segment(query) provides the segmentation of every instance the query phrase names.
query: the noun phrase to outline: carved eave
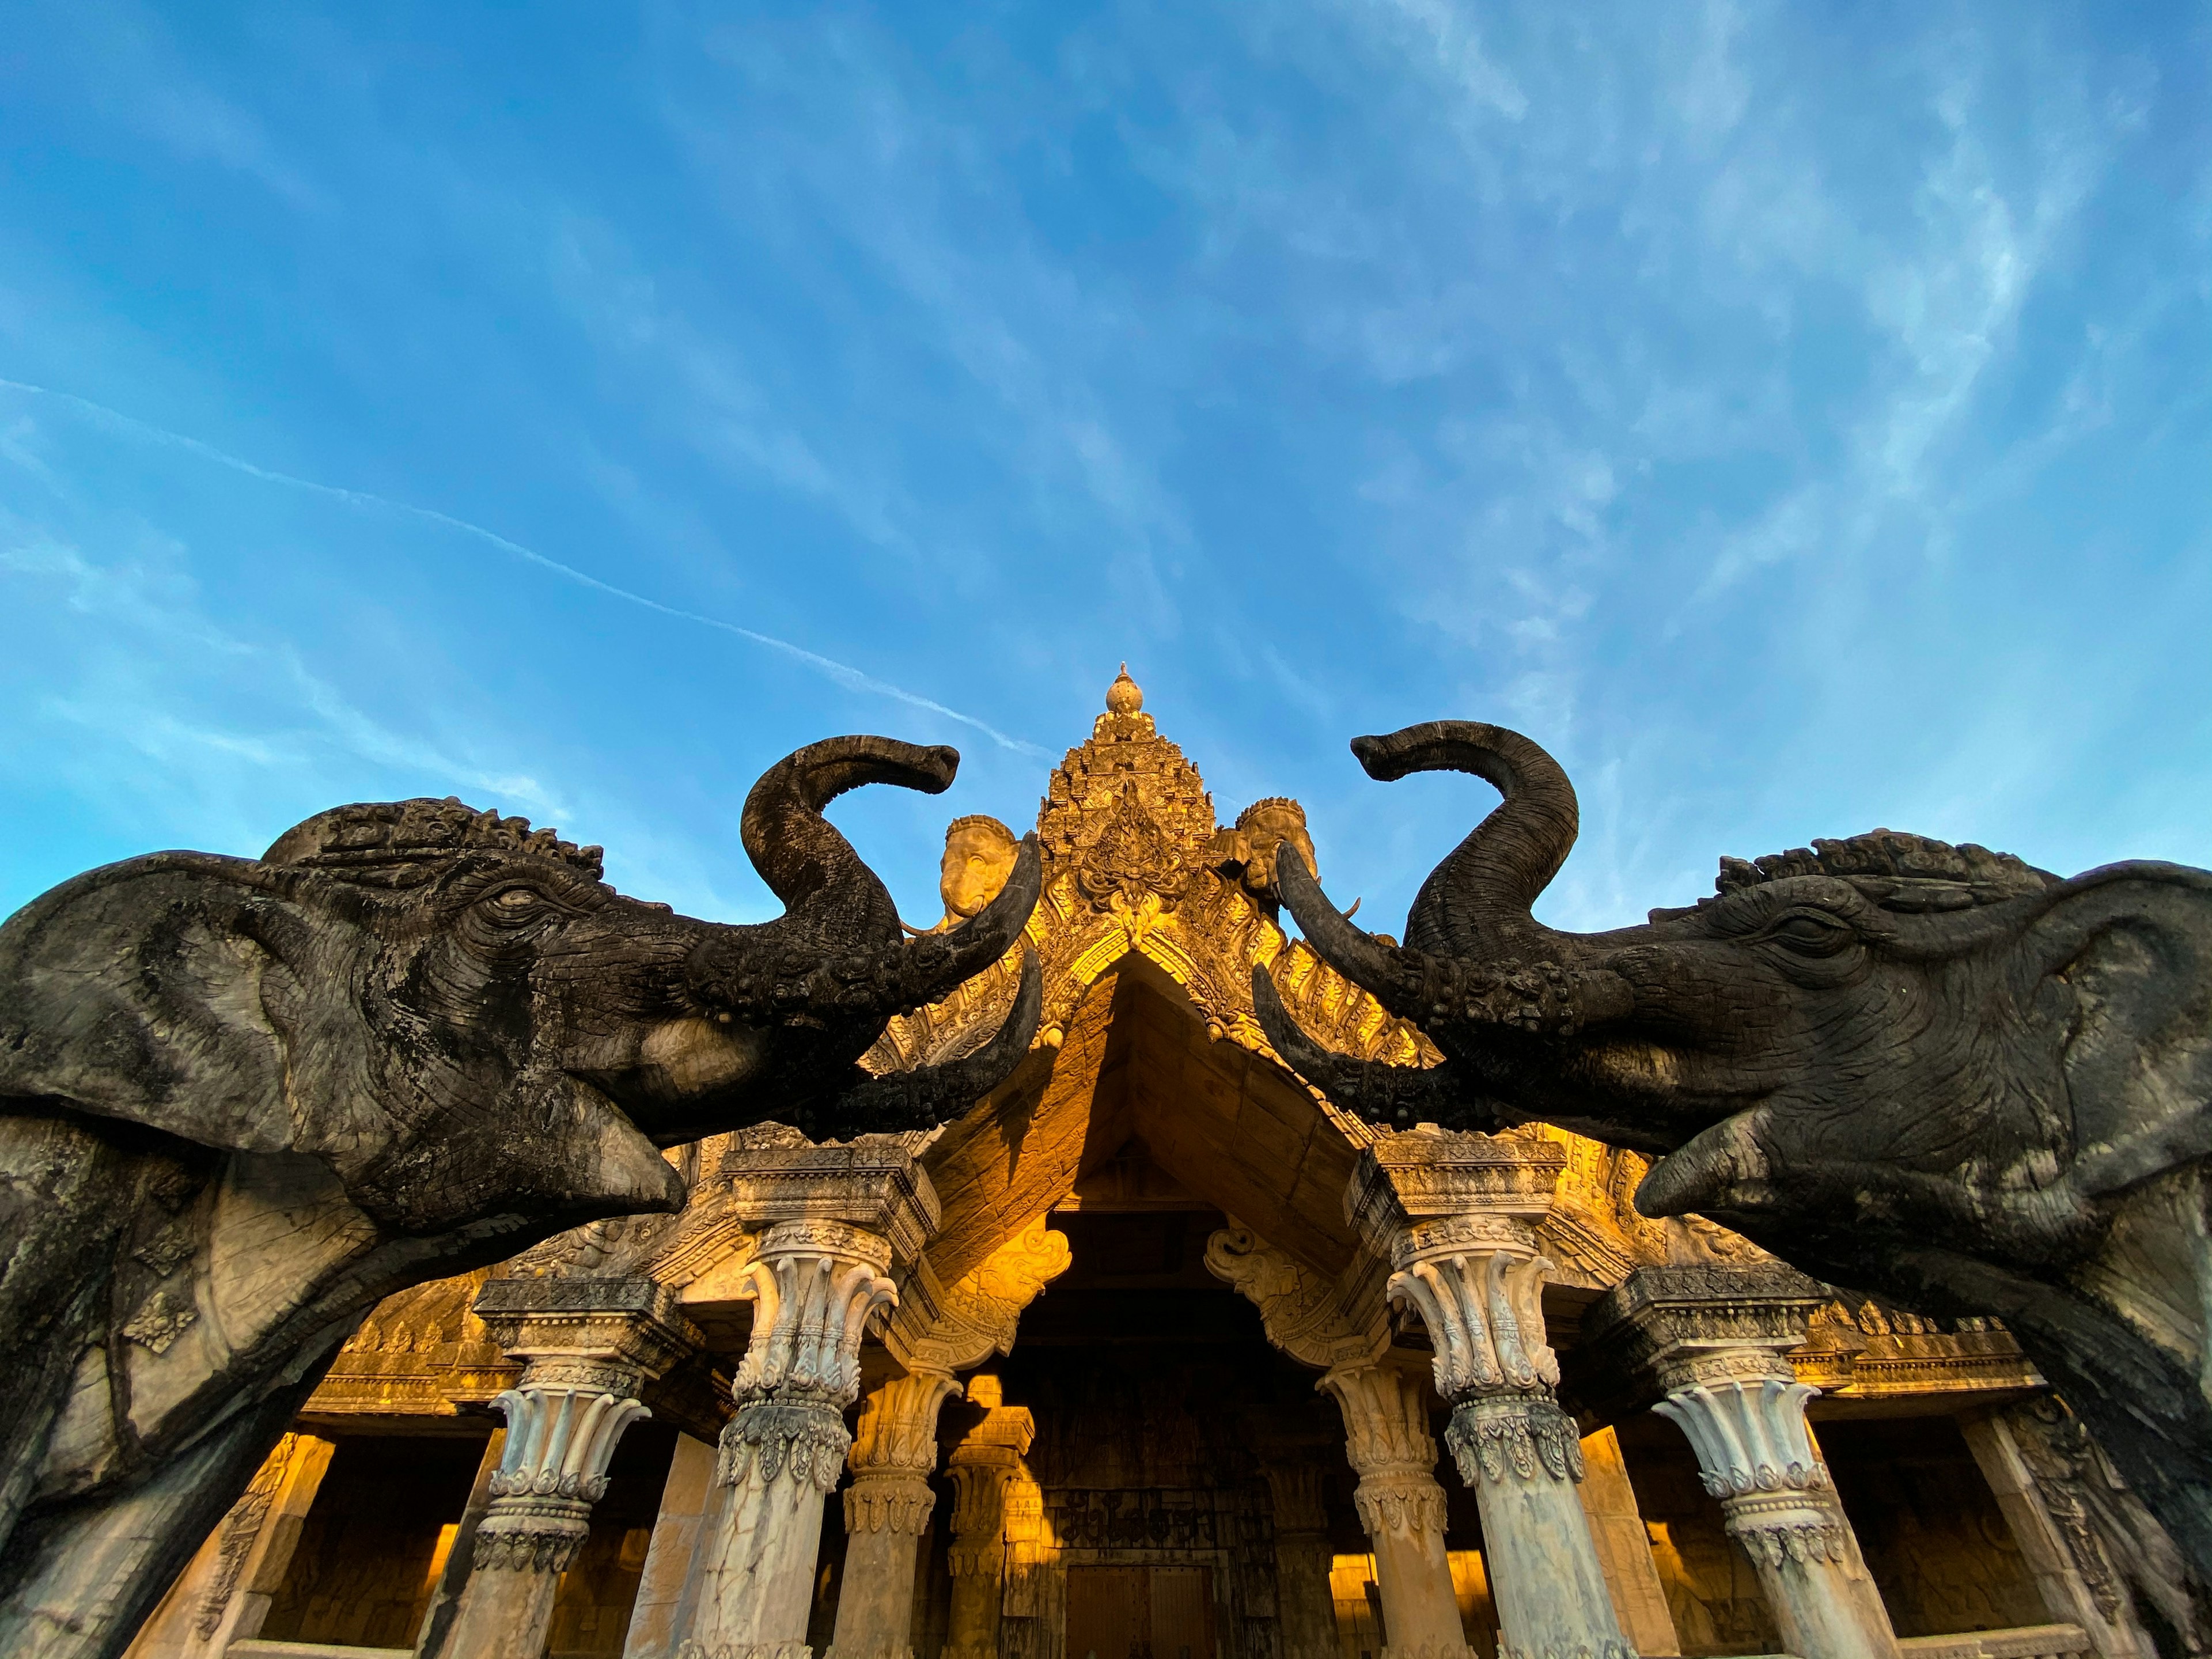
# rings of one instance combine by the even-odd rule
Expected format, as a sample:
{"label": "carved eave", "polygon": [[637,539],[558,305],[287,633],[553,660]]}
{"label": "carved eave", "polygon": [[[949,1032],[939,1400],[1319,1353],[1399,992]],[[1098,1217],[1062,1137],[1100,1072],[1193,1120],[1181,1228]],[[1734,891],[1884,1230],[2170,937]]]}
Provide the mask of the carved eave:
{"label": "carved eave", "polygon": [[1051,1230],[1040,1217],[954,1284],[943,1285],[925,1253],[900,1283],[901,1299],[884,1334],[884,1346],[894,1358],[912,1371],[963,1372],[981,1364],[995,1354],[1011,1353],[1020,1315],[1073,1261],[1066,1236]]}
{"label": "carved eave", "polygon": [[2047,1388],[2045,1380],[2024,1354],[2011,1333],[1995,1319],[1966,1318],[1938,1322],[1866,1300],[1852,1306],[1838,1297],[1812,1312],[1805,1344],[1789,1356],[1799,1380],[1820,1388],[1826,1401],[1847,1407],[1861,1404],[1878,1410],[1882,1402],[1930,1395],[1981,1397],[1959,1403],[1988,1404]]}

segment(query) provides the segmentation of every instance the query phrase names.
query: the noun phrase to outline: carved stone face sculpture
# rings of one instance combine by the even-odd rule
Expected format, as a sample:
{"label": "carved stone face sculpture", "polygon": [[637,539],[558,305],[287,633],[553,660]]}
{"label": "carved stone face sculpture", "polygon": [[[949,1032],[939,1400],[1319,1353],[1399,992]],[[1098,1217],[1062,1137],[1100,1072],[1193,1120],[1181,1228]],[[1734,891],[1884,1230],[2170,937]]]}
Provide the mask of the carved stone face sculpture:
{"label": "carved stone face sculpture", "polygon": [[[594,1217],[678,1208],[685,1189],[660,1148],[772,1117],[819,1135],[925,1125],[965,1109],[1022,1057],[1037,1017],[1034,966],[999,1037],[968,1062],[875,1079],[856,1064],[890,1015],[943,996],[1018,939],[1039,884],[1035,848],[1024,848],[1000,897],[956,929],[906,943],[884,887],[821,813],[829,799],[866,781],[942,791],[957,756],[876,738],[842,738],[803,749],[766,773],[745,802],[743,845],[787,914],[758,926],[711,925],[620,895],[601,881],[599,852],[453,801],[416,800],[335,808],[288,831],[260,860],[162,852],[86,873],[41,896],[0,927],[0,1191],[10,1254],[0,1279],[0,1347],[13,1368],[0,1416],[0,1650],[106,1654],[131,1636],[136,1580],[103,1625],[67,1563],[99,1563],[112,1528],[192,1542],[207,1531],[365,1310],[394,1290],[498,1259]],[[75,1594],[74,1635],[57,1647],[47,1613]]]}
{"label": "carved stone face sculpture", "polygon": [[1243,860],[1240,880],[1249,895],[1271,902],[1277,900],[1276,872],[1279,849],[1286,843],[1296,850],[1309,869],[1318,868],[1303,807],[1297,801],[1282,798],[1268,798],[1252,804],[1236,820]]}
{"label": "carved stone face sculpture", "polygon": [[972,815],[957,819],[947,828],[945,850],[941,860],[939,889],[948,924],[976,915],[1002,891],[1014,867],[1021,843],[1008,827],[991,816]]}
{"label": "carved stone face sculpture", "polygon": [[2207,1351],[2200,1163],[2212,1148],[2212,874],[2173,866],[2121,863],[2065,881],[2005,855],[1882,831],[1748,863],[1724,860],[1716,896],[1609,933],[1565,934],[1534,921],[1529,907],[1564,860],[1578,824],[1573,789],[1552,757],[1516,732],[1445,721],[1353,744],[1373,776],[1456,769],[1488,778],[1505,799],[1430,877],[1413,903],[1402,949],[1367,935],[1331,908],[1301,862],[1282,860],[1283,896],[1319,953],[1435,1041],[1448,1063],[1428,1073],[1363,1065],[1320,1051],[1291,1025],[1267,982],[1255,988],[1277,1049],[1351,1110],[1483,1129],[1533,1118],[1664,1156],[1637,1195],[1647,1215],[1710,1215],[1809,1273],[1937,1314],[1997,1314],[2086,1417],[2201,1566],[2212,1571],[2212,1407],[2196,1382]]}

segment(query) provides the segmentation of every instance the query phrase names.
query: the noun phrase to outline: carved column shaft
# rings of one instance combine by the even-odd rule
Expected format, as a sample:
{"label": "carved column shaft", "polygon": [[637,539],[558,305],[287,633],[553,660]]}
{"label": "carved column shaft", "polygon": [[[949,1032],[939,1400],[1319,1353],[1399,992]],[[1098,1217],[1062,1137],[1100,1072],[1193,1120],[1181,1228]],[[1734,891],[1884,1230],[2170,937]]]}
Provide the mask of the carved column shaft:
{"label": "carved column shaft", "polygon": [[847,1548],[830,1659],[903,1659],[911,1653],[909,1639],[918,1547],[935,1503],[927,1479],[936,1465],[936,1424],[942,1403],[961,1392],[959,1384],[944,1373],[925,1372],[889,1380],[871,1392],[863,1404],[848,1460],[853,1477],[844,1493]]}
{"label": "carved column shaft", "polygon": [[526,1362],[520,1382],[493,1401],[507,1419],[501,1461],[489,1484],[491,1501],[476,1532],[471,1559],[443,1651],[466,1659],[535,1659],[544,1650],[558,1583],[588,1539],[591,1508],[605,1492],[610,1462],[623,1430],[650,1413],[635,1396],[646,1381],[672,1365],[693,1339],[665,1290],[650,1280],[551,1279],[491,1280],[480,1293],[476,1309],[506,1350]]}
{"label": "carved column shaft", "polygon": [[1334,1368],[1319,1384],[1337,1400],[1346,1425],[1347,1458],[1361,1478],[1354,1493],[1355,1508],[1373,1548],[1389,1653],[1461,1656],[1468,1651],[1452,1584],[1445,1543],[1446,1498],[1434,1473],[1438,1452],[1428,1426],[1426,1391],[1418,1376],[1388,1361]]}
{"label": "carved column shaft", "polygon": [[842,1413],[858,1392],[858,1349],[869,1317],[897,1301],[890,1276],[891,1244],[880,1235],[838,1221],[793,1220],[776,1224],[762,1235],[744,1290],[756,1304],[754,1329],[733,1387],[738,1409],[722,1433],[715,1480],[726,1489],[720,1524],[695,1558],[696,1623],[685,1648],[716,1659],[798,1648],[805,1641],[825,1498],[835,1489],[852,1442]]}
{"label": "carved column shaft", "polygon": [[1455,1407],[1446,1441],[1481,1510],[1486,1570],[1500,1625],[1501,1659],[1550,1659],[1553,1655],[1630,1659],[1586,1512],[1576,1489],[1584,1473],[1578,1431],[1554,1400],[1559,1364],[1546,1340],[1540,1290],[1551,1264],[1539,1254],[1533,1225],[1547,1212],[1565,1154],[1548,1140],[1419,1131],[1391,1136],[1364,1152],[1346,1197],[1346,1211],[1369,1247],[1391,1261],[1388,1295],[1418,1313],[1434,1346],[1437,1391]]}

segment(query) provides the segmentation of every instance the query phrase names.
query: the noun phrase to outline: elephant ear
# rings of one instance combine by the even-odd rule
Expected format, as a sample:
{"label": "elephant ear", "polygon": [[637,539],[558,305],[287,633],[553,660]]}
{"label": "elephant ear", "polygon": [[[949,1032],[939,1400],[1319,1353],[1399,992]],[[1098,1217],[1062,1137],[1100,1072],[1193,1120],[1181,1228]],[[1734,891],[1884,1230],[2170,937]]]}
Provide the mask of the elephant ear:
{"label": "elephant ear", "polygon": [[93,1115],[137,1123],[211,1148],[272,1152],[297,1144],[286,1088],[291,1048],[286,1028],[307,1003],[287,962],[311,932],[300,911],[280,895],[277,873],[258,862],[188,853],[161,853],[94,870],[48,891],[0,926],[0,1097],[43,1100]]}
{"label": "elephant ear", "polygon": [[2039,1012],[2061,1022],[2065,1034],[2061,1054],[2075,1148],[2070,1182],[2086,1197],[2112,1195],[2212,1152],[2212,873],[2176,866],[2136,863],[2112,866],[2064,883],[2029,933],[2029,941],[2043,975]]}

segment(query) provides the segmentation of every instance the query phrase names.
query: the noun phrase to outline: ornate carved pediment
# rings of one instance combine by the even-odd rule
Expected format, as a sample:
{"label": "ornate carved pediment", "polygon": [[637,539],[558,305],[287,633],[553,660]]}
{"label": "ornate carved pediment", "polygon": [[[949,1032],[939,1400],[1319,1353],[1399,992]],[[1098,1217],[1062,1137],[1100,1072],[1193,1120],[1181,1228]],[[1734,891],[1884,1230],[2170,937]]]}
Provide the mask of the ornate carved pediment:
{"label": "ornate carved pediment", "polygon": [[[1045,967],[1045,1001],[1037,1043],[1056,1048],[1084,994],[1127,956],[1138,955],[1164,972],[1192,1002],[1210,1036],[1279,1061],[1254,1016],[1249,984],[1255,964],[1271,963],[1285,1000],[1308,1029],[1344,1051],[1401,1063],[1434,1063],[1440,1057],[1417,1033],[1282,933],[1266,898],[1247,889],[1250,837],[1219,826],[1202,778],[1175,744],[1161,737],[1136,687],[1124,678],[1116,685],[1088,741],[1070,750],[1052,775],[1036,823],[1044,864],[1044,890],[1025,936]],[[997,1030],[1013,999],[1020,963],[1017,951],[940,1003],[896,1020],[864,1063],[878,1073],[939,1061],[979,1048]],[[1368,1127],[1323,1103],[1322,1109],[1356,1145],[1374,1138]],[[1267,803],[1286,826],[1302,818],[1294,801]]]}

